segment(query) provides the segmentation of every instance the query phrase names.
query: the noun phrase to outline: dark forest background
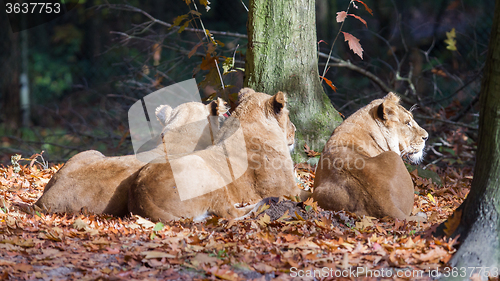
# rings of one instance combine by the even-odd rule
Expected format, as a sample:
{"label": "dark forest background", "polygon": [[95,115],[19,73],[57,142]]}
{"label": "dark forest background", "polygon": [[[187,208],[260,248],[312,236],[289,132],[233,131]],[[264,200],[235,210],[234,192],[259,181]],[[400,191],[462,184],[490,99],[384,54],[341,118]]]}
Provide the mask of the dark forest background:
{"label": "dark forest background", "polygon": [[[5,11],[0,12],[0,163],[9,164],[12,155],[21,154],[24,158],[43,151],[44,159],[52,163],[60,163],[82,150],[95,149],[107,155],[120,155],[133,153],[128,127],[127,111],[134,102],[157,89],[194,77],[199,84],[201,94],[206,98],[218,90],[216,80],[202,64],[205,53],[201,48],[191,52],[200,42],[206,41],[199,19],[193,15],[185,31],[169,27],[177,18],[194,9],[181,0],[121,1],[80,0],[78,5],[63,17],[18,33],[13,33]],[[342,37],[335,43],[332,55],[334,59],[325,77],[336,85],[336,92],[325,84],[325,88],[336,110],[347,116],[373,99],[384,96],[387,88],[393,89],[403,96],[403,103],[408,108],[415,104],[419,107],[414,113],[417,120],[431,135],[425,164],[472,166],[477,138],[478,98],[493,14],[494,0],[391,1],[387,0],[365,0],[366,4],[373,9],[373,17],[362,8],[351,12],[367,20],[367,27],[357,20],[349,18],[342,29],[359,38],[364,51],[363,60],[351,52]],[[208,12],[202,4],[197,7],[204,25],[220,43],[217,48],[220,56],[235,57],[235,68],[245,68],[247,0],[211,0]],[[316,0],[320,73],[322,73],[326,58],[340,25],[335,21],[336,13],[345,9],[350,1]],[[225,76],[225,84],[234,86],[233,91],[242,85],[242,72]],[[22,84],[29,89],[29,107],[21,105]],[[450,50],[446,35],[455,29],[456,50]],[[162,23],[151,23],[151,18],[159,19]],[[21,77],[28,77],[26,84]]]}

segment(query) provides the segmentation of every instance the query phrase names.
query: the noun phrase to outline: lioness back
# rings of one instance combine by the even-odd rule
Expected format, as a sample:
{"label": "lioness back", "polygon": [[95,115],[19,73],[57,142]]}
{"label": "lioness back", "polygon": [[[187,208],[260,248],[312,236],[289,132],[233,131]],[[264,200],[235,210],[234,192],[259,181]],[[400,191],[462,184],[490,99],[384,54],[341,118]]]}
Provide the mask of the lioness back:
{"label": "lioness back", "polygon": [[411,113],[399,104],[399,99],[394,93],[390,93],[382,99],[376,99],[350,116],[335,130],[325,146],[317,167],[312,197],[316,200],[321,207],[331,210],[346,210],[361,215],[367,215],[377,217],[383,217],[387,216],[400,219],[418,219],[410,216],[413,207],[414,195],[414,187],[410,176],[401,158],[404,157],[414,163],[420,162],[423,156],[423,151],[428,134],[415,122]]}
{"label": "lioness back", "polygon": [[[292,160],[288,149],[288,145],[293,145],[295,128],[289,119],[285,94],[280,92],[274,96],[256,92],[248,88],[243,88],[239,94],[239,103],[230,119],[226,121],[215,137],[216,145],[187,155],[169,158],[167,163],[151,163],[143,167],[138,173],[130,188],[129,209],[132,213],[147,217],[153,220],[166,221],[183,217],[188,218],[201,219],[211,214],[229,218],[239,217],[247,213],[261,199],[272,196],[297,195],[299,190],[295,183]],[[250,203],[250,207],[240,208],[234,206],[241,203]],[[240,149],[242,143],[244,148]]]}
{"label": "lioness back", "polygon": [[163,143],[159,140],[153,149],[134,155],[111,157],[105,157],[102,153],[92,150],[79,153],[66,162],[64,166],[55,174],[46,186],[42,195],[35,204],[41,208],[53,212],[60,212],[77,213],[84,209],[97,214],[105,213],[120,216],[128,214],[129,177],[133,175],[151,159],[159,157],[164,157],[167,152],[176,154],[191,152],[195,150],[203,149],[212,144],[211,136],[207,132],[208,123],[207,116],[219,115],[220,100],[206,105],[194,102],[182,104],[172,110],[169,106],[160,106],[157,111],[157,117],[161,123],[165,125]]}

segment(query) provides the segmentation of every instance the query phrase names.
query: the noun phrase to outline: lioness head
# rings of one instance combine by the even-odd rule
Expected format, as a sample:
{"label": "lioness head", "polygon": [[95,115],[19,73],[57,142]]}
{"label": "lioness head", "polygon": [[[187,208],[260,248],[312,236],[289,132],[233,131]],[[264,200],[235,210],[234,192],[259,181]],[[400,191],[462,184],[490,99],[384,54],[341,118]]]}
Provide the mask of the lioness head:
{"label": "lioness head", "polygon": [[[239,93],[238,100],[240,104],[247,104],[243,106],[238,106],[246,111],[253,108],[258,110],[254,113],[245,115],[257,117],[255,114],[264,115],[262,120],[268,120],[268,122],[272,122],[276,121],[281,129],[285,132],[287,145],[290,151],[292,151],[295,143],[295,136],[296,126],[290,121],[289,112],[286,106],[286,94],[280,91],[272,97],[266,94],[256,92],[250,88],[243,88]],[[260,105],[258,107],[254,106],[248,106],[253,103]],[[243,115],[236,110],[234,114]]]}
{"label": "lioness head", "polygon": [[411,162],[416,164],[420,163],[423,157],[423,150],[425,146],[425,142],[428,138],[428,134],[424,129],[420,127],[414,119],[412,113],[399,104],[399,97],[391,92],[385,96],[379,106],[375,108],[374,113],[376,121],[385,137],[390,148],[397,153],[405,157]]}

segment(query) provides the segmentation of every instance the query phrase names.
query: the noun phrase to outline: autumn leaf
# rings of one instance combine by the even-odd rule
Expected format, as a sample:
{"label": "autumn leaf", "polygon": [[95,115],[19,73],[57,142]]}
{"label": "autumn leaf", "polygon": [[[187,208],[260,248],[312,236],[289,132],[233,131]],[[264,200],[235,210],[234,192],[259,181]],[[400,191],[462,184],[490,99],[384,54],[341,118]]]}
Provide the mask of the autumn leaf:
{"label": "autumn leaf", "polygon": [[321,155],[321,153],[315,151],[310,149],[310,147],[306,144],[304,144],[304,151],[308,157],[315,157]]}
{"label": "autumn leaf", "polygon": [[445,226],[443,230],[447,237],[451,237],[454,232],[458,227],[460,224],[462,215],[462,211],[461,209],[457,209],[448,219],[444,224],[444,226]]}
{"label": "autumn leaf", "polygon": [[161,54],[161,48],[162,50],[161,44],[157,43],[155,43],[152,48],[153,52],[153,58],[154,62],[153,64],[154,66],[158,66],[160,64]]}
{"label": "autumn leaf", "polygon": [[216,265],[219,261],[220,260],[216,257],[210,256],[207,254],[203,253],[199,253],[191,260],[191,264],[196,267],[200,267],[201,265],[206,264],[210,266],[212,266]]}
{"label": "autumn leaf", "polygon": [[372,220],[376,218],[372,217],[366,216],[363,216],[362,220],[358,222],[356,222],[356,228],[361,229],[359,230],[364,230],[366,228],[370,227],[374,225],[372,221]]}
{"label": "autumn leaf", "polygon": [[266,227],[270,222],[270,216],[266,214],[264,214],[264,215],[260,217],[258,221],[257,221],[261,227]]}
{"label": "autumn leaf", "polygon": [[175,258],[176,256],[163,252],[157,251],[143,251],[145,252],[141,252],[141,256],[142,255],[146,256],[143,258],[148,259],[165,258]]}
{"label": "autumn leaf", "polygon": [[199,42],[198,44],[194,46],[188,54],[188,58],[190,58],[195,54],[197,50],[203,43],[204,42]]}
{"label": "autumn leaf", "polygon": [[452,51],[457,51],[456,43],[457,43],[455,39],[456,37],[456,32],[454,27],[450,32],[446,32],[446,37],[448,38],[444,40],[445,44],[447,44],[447,46],[446,48]]}
{"label": "autumn leaf", "polygon": [[327,85],[329,85],[336,93],[337,88],[333,85],[332,81],[322,76],[319,77],[327,83]]}
{"label": "autumn leaf", "polygon": [[358,16],[354,14],[348,14],[348,16],[351,16],[359,20],[360,21],[367,27],[367,22],[365,20]]}
{"label": "autumn leaf", "polygon": [[344,11],[340,11],[342,12],[337,12],[336,21],[339,23],[344,21],[347,16],[347,13]]}
{"label": "autumn leaf", "polygon": [[182,22],[183,21],[188,18],[188,15],[186,14],[182,15],[181,15],[175,18],[171,27],[169,28],[172,28],[176,26],[179,26]]}
{"label": "autumn leaf", "polygon": [[209,70],[216,67],[215,63],[216,57],[212,57],[210,53],[208,53],[207,52],[206,57],[202,58],[202,62],[200,66],[201,69],[204,70]]}
{"label": "autumn leaf", "polygon": [[302,203],[305,205],[306,205],[306,211],[309,211],[311,209],[315,212],[317,213],[318,211],[318,205],[316,201],[313,201],[313,198],[311,197]]}
{"label": "autumn leaf", "polygon": [[78,230],[85,230],[90,226],[80,218],[78,218],[74,221],[73,226],[74,228]]}
{"label": "autumn leaf", "polygon": [[204,6],[205,6],[207,13],[210,9],[209,5],[212,4],[207,0],[199,0],[199,3]]}
{"label": "autumn leaf", "polygon": [[367,11],[368,12],[373,16],[372,10],[367,6],[368,5],[363,2],[364,1],[358,0],[354,0],[357,2],[361,3],[363,6],[364,4],[364,6]]}
{"label": "autumn leaf", "polygon": [[179,28],[178,33],[181,33],[185,30],[186,26],[187,28],[190,22],[188,21],[187,21]]}
{"label": "autumn leaf", "polygon": [[136,219],[136,223],[147,229],[147,228],[151,228],[155,227],[155,224],[152,222],[144,218],[137,215],[134,215],[134,216]]}
{"label": "autumn leaf", "polygon": [[197,11],[193,10],[190,10],[189,13],[194,15],[197,16],[201,16],[201,13]]}
{"label": "autumn leaf", "polygon": [[359,39],[348,33],[344,32],[342,32],[344,35],[345,41],[347,41],[350,49],[362,59],[363,59],[363,50],[360,44],[359,43]]}

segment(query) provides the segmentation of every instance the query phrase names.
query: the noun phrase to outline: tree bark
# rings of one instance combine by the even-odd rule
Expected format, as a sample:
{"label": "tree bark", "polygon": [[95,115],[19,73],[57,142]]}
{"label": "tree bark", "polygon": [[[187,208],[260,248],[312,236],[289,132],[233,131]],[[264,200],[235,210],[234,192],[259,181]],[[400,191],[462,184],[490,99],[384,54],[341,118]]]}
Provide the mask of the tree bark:
{"label": "tree bark", "polygon": [[314,150],[321,151],[334,129],[342,120],[338,113],[333,107],[322,87],[319,79],[315,19],[315,0],[283,1],[251,0],[249,4],[248,29],[248,48],[246,57],[245,86],[250,87],[258,91],[273,95],[279,91],[287,91],[291,119],[297,128],[296,137],[296,147],[294,155],[294,162],[302,161],[306,159],[302,148],[305,142]]}
{"label": "tree bark", "polygon": [[[460,236],[461,245],[450,261],[450,265],[459,269],[463,267],[468,268],[466,278],[457,277],[456,279],[467,279],[471,272],[471,267],[488,267],[492,274],[498,275],[498,269],[500,265],[500,246],[499,242],[500,220],[500,94],[500,0],[496,0],[495,13],[489,42],[487,59],[481,88],[480,99],[479,141],[473,180],[470,192],[467,198],[448,221],[460,219],[458,226],[453,232],[452,237]],[[449,225],[454,225],[449,222],[438,227],[438,235]]]}

